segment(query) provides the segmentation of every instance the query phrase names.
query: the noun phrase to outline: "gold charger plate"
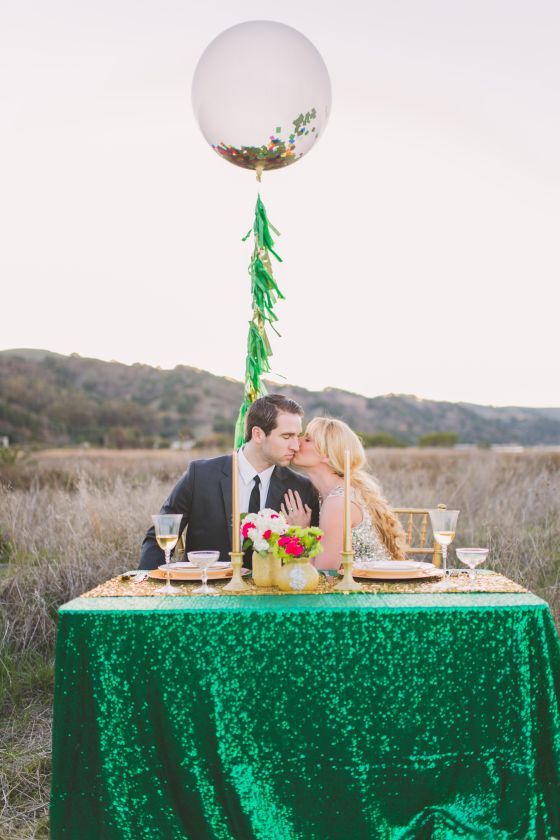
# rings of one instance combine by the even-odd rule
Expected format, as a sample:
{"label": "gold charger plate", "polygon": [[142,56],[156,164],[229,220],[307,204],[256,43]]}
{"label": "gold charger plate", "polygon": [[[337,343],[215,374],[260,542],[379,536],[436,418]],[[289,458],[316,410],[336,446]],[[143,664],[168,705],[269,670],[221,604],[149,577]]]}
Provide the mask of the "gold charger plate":
{"label": "gold charger plate", "polygon": [[443,576],[443,571],[430,564],[417,564],[427,566],[427,568],[413,568],[399,569],[367,568],[353,567],[352,573],[355,578],[364,578],[374,580],[405,580],[428,579],[439,578]]}
{"label": "gold charger plate", "polygon": [[[170,580],[195,581],[202,581],[202,571],[197,568],[194,569],[170,569],[169,574]],[[208,580],[215,580],[231,578],[233,573],[232,566],[222,569],[208,569],[207,574]],[[164,580],[167,578],[166,572],[158,568],[149,571],[148,576],[155,579]],[[249,574],[249,569],[241,569],[243,575]]]}

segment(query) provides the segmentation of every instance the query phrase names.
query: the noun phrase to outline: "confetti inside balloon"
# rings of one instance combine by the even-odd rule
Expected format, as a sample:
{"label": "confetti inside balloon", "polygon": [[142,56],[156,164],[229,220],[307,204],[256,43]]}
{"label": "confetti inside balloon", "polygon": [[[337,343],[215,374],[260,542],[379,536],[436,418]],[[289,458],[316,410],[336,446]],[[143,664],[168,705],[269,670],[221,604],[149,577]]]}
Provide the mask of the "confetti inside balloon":
{"label": "confetti inside balloon", "polygon": [[218,155],[237,166],[256,171],[259,179],[262,172],[287,166],[298,160],[314,146],[327,124],[331,103],[331,87],[327,68],[317,49],[302,33],[284,24],[271,21],[249,21],[229,28],[216,37],[205,50],[198,63],[192,85],[193,108],[203,135]]}

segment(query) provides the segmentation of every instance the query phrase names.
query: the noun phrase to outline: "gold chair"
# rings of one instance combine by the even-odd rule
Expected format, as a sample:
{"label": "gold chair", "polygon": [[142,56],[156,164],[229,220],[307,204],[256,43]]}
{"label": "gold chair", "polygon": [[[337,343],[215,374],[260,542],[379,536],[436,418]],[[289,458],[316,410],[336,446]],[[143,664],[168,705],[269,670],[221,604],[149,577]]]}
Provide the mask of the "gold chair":
{"label": "gold chair", "polygon": [[[423,555],[437,567],[441,567],[441,546],[433,538],[428,542],[428,529],[430,525],[429,514],[429,508],[395,508],[394,511],[404,528],[407,541],[406,555]],[[438,509],[446,509],[446,505],[437,505]]]}

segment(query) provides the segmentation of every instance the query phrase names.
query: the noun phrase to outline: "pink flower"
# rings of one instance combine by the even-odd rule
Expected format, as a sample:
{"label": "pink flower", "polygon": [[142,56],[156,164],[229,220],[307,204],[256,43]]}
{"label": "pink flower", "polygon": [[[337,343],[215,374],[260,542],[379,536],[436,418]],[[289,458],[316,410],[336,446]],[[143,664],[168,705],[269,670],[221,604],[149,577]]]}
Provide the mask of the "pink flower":
{"label": "pink flower", "polygon": [[273,519],[279,518],[279,515],[277,514],[271,514],[270,518]]}
{"label": "pink flower", "polygon": [[301,556],[303,553],[303,547],[300,541],[297,537],[293,537],[295,538],[288,539],[285,549],[287,554],[294,556]]}
{"label": "pink flower", "polygon": [[270,529],[266,531],[265,531],[262,536],[264,537],[262,538],[266,540],[270,539],[272,532]]}
{"label": "pink flower", "polygon": [[248,522],[243,525],[242,530],[242,534],[244,539],[248,538],[249,536],[249,530],[254,529],[255,527],[254,523]]}

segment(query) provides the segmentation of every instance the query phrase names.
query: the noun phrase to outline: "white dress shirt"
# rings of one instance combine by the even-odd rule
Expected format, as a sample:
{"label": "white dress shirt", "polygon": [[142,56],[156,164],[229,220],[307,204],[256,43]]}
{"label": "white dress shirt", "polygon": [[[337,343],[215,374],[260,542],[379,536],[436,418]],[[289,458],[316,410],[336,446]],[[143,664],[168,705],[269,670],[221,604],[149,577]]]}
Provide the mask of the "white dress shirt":
{"label": "white dress shirt", "polygon": [[266,508],[266,500],[274,465],[259,473],[250,463],[244,453],[242,448],[238,452],[239,489],[239,495],[240,513],[248,513],[249,504],[251,493],[255,483],[255,477],[258,473],[260,480],[260,509]]}

